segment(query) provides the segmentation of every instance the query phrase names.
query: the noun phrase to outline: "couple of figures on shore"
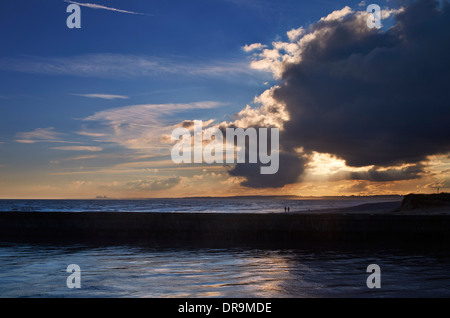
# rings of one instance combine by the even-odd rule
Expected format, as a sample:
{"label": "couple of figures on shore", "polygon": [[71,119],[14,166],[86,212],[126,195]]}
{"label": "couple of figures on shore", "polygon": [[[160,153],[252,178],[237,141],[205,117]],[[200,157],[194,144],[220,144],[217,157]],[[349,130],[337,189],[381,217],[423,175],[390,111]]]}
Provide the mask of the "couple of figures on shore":
{"label": "couple of figures on shore", "polygon": [[285,206],[284,210],[285,208],[285,212],[290,212],[290,207],[289,206]]}

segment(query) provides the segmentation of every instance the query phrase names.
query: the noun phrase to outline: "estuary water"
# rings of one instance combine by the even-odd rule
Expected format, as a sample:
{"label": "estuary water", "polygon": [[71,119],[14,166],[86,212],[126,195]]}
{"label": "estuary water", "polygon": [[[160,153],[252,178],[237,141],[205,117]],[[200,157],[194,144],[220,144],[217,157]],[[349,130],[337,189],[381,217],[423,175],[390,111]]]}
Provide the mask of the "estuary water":
{"label": "estuary water", "polygon": [[[370,250],[360,249],[325,249],[318,247],[303,249],[265,249],[243,248],[208,249],[204,248],[139,246],[34,245],[30,244],[2,243],[0,247],[0,297],[157,297],[262,297],[267,298],[296,297],[450,297],[450,255],[443,251],[410,251],[396,248]],[[66,270],[69,264],[77,264],[81,270],[81,289],[69,289],[65,283],[69,274]],[[378,264],[381,270],[381,289],[368,289],[366,282],[369,275],[366,271],[369,264]]]}

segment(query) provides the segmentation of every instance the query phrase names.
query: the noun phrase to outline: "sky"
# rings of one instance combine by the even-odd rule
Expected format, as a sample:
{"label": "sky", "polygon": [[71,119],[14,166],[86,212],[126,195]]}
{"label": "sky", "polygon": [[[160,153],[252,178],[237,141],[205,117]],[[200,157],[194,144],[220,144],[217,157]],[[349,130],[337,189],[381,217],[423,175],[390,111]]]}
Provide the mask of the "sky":
{"label": "sky", "polygon": [[[382,28],[367,27],[367,1],[240,0],[145,1],[91,0],[87,1],[41,0],[0,1],[0,199],[42,198],[47,199],[84,199],[106,196],[110,198],[136,198],[249,195],[282,195],[325,196],[429,193],[448,190],[450,183],[450,74],[450,63],[447,57],[450,46],[450,7],[446,1],[418,0],[373,2],[381,6]],[[280,129],[280,170],[274,175],[260,175],[258,164],[175,164],[169,155],[174,142],[167,138],[176,127],[191,127],[193,120],[202,120],[205,125],[222,129],[229,127],[275,127]],[[81,28],[68,29],[66,8],[74,2],[81,8]]]}

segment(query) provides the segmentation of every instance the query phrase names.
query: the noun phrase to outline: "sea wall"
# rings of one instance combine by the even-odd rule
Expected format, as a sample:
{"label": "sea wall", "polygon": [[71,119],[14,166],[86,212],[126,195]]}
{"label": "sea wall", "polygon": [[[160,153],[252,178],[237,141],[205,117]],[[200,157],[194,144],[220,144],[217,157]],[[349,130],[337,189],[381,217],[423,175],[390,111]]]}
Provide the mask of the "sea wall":
{"label": "sea wall", "polygon": [[450,215],[411,215],[381,214],[328,214],[272,213],[268,214],[232,213],[164,213],[106,212],[0,212],[0,241],[17,240],[35,242],[42,240],[86,242],[97,241],[109,242],[126,241],[143,241],[191,243],[221,243],[230,245],[236,243],[289,245],[314,241],[321,242],[342,242],[377,241],[391,242],[395,241],[414,242],[422,242],[433,241],[440,244],[450,245]]}

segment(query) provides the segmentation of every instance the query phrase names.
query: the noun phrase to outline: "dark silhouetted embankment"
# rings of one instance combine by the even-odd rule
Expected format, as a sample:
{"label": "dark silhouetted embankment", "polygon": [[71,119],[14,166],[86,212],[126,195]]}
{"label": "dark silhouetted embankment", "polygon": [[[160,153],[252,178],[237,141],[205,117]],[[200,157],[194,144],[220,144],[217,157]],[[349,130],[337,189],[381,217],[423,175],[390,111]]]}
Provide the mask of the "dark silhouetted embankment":
{"label": "dark silhouetted embankment", "polygon": [[400,211],[404,211],[422,209],[448,208],[450,211],[450,193],[441,193],[439,194],[410,194],[404,197],[404,198],[399,209]]}
{"label": "dark silhouetted embankment", "polygon": [[69,213],[65,212],[0,212],[0,240],[17,240],[33,242],[42,240],[86,242],[141,241],[192,243],[215,244],[260,244],[283,245],[302,244],[315,241],[322,242],[384,242],[403,241],[411,243],[433,241],[440,244],[448,244],[450,240],[450,215],[400,215],[393,212],[387,213],[296,213],[263,214],[194,213],[86,212]]}

